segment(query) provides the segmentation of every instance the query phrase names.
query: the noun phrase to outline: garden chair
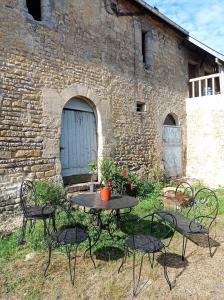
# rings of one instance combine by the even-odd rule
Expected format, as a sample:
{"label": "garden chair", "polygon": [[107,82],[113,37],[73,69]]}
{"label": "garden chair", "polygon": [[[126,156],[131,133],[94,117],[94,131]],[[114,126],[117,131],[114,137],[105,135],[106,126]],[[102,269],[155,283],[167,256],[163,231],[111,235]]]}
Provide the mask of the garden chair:
{"label": "garden chair", "polygon": [[[96,267],[92,254],[92,248],[91,241],[90,237],[88,233],[88,228],[85,226],[76,222],[73,216],[71,211],[69,209],[65,209],[65,207],[61,207],[66,214],[67,225],[65,224],[55,231],[52,230],[52,227],[47,227],[47,232],[48,254],[48,260],[46,268],[44,272],[45,277],[48,269],[50,265],[52,254],[53,249],[61,246],[65,247],[67,256],[68,258],[68,262],[70,278],[72,285],[74,285],[75,280],[77,256],[77,251],[80,244],[88,240],[88,247],[87,251],[89,251],[90,257],[93,263],[94,267]],[[74,256],[71,258],[72,247],[75,247]],[[73,268],[70,260],[74,259],[74,263]]]}
{"label": "garden chair", "polygon": [[[167,253],[166,249],[170,244],[174,234],[176,225],[176,220],[171,214],[167,213],[172,223],[165,220],[160,220],[160,222],[163,226],[164,230],[160,235],[159,238],[151,234],[133,234],[128,237],[126,242],[124,254],[121,264],[119,268],[118,273],[122,271],[128,255],[131,253],[133,256],[133,297],[137,296],[139,284],[140,282],[144,256],[147,254],[152,268],[154,267],[155,254],[160,253],[164,255],[164,260],[163,264],[164,270],[164,275],[171,291],[172,286],[167,273],[166,258]],[[139,272],[137,282],[136,284],[136,252],[142,253]],[[145,219],[152,217],[152,214],[150,214],[140,219],[136,222],[139,222]],[[152,224],[151,222],[150,232],[152,232]]]}
{"label": "garden chair", "polygon": [[23,243],[25,238],[26,228],[27,222],[30,221],[30,225],[32,229],[33,223],[34,222],[38,220],[42,220],[44,225],[44,236],[46,236],[46,221],[48,220],[52,221],[52,225],[54,229],[55,230],[56,230],[55,221],[55,207],[51,205],[47,205],[43,206],[38,205],[38,195],[36,191],[35,187],[32,181],[28,180],[24,180],[21,185],[20,192],[20,203],[23,214],[23,220],[21,232],[21,235],[19,239],[19,244]]}

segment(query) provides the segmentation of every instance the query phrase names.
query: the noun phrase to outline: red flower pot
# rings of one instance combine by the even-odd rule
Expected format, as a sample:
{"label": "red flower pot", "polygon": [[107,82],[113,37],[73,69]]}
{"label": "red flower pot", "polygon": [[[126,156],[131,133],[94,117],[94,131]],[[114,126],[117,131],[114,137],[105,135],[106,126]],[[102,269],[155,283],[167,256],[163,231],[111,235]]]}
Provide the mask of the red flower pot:
{"label": "red flower pot", "polygon": [[100,192],[101,200],[103,201],[107,201],[111,199],[111,188],[107,187],[109,188],[102,187],[104,188],[101,188]]}

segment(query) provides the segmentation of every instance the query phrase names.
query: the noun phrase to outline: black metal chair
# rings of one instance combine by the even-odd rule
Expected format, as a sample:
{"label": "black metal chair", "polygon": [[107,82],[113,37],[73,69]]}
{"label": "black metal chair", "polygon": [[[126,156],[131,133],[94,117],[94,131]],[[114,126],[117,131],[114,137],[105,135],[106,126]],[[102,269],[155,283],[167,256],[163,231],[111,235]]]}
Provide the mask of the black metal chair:
{"label": "black metal chair", "polygon": [[[164,231],[160,234],[159,239],[151,234],[134,234],[128,237],[126,243],[124,255],[120,266],[118,270],[118,274],[122,270],[128,254],[133,253],[133,297],[137,296],[138,292],[137,292],[141,277],[141,273],[142,269],[144,257],[147,253],[152,269],[154,265],[155,255],[156,253],[160,253],[164,255],[164,264],[163,262],[164,270],[164,275],[171,291],[172,286],[167,273],[166,258],[166,249],[170,244],[174,234],[176,225],[176,220],[171,214],[167,213],[168,218],[169,216],[170,223],[164,220],[160,220],[160,224],[163,224]],[[136,272],[136,252],[142,253],[138,278],[136,285],[136,280],[135,276]],[[138,222],[152,216],[152,213],[138,220]],[[166,243],[162,242],[162,240],[166,240]],[[152,233],[152,226],[150,230]],[[153,224],[151,222],[151,227]],[[172,222],[172,227],[171,224],[171,220]]]}
{"label": "black metal chair", "polygon": [[24,180],[21,185],[20,192],[20,203],[23,214],[23,220],[21,232],[21,235],[19,239],[19,244],[23,243],[25,238],[26,228],[27,222],[30,221],[30,225],[32,229],[33,223],[34,222],[38,220],[42,220],[44,225],[44,236],[46,236],[46,221],[51,219],[54,230],[56,230],[55,221],[55,210],[56,210],[54,206],[48,205],[42,206],[38,205],[38,195],[37,193],[33,182],[29,180]]}
{"label": "black metal chair", "polygon": [[[90,257],[93,263],[94,267],[96,267],[94,260],[92,256],[92,249],[91,240],[88,233],[88,228],[85,226],[76,222],[72,215],[71,210],[62,208],[66,213],[68,224],[64,225],[56,231],[52,231],[52,227],[47,229],[47,234],[48,232],[47,238],[49,254],[48,255],[48,260],[46,268],[44,272],[45,277],[50,264],[52,253],[53,248],[64,246],[66,250],[67,258],[68,256],[68,261],[70,277],[72,285],[74,285],[75,279],[76,266],[77,258],[77,252],[79,245],[87,240],[89,243],[87,251],[89,251]],[[74,258],[74,262],[73,271],[72,270],[71,258],[71,254],[73,246],[75,246],[75,250],[73,258]]]}

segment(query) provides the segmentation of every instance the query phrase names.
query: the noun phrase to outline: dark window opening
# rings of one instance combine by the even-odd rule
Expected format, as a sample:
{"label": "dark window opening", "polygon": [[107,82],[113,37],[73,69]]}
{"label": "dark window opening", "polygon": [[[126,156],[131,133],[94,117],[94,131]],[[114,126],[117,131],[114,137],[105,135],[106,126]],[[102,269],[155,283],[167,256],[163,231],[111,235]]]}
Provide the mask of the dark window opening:
{"label": "dark window opening", "polygon": [[145,65],[146,61],[146,33],[148,32],[142,32],[142,52],[143,62]]}
{"label": "dark window opening", "polygon": [[189,79],[195,78],[198,77],[198,66],[199,65],[195,64],[188,63],[188,71]]}
{"label": "dark window opening", "polygon": [[177,125],[175,120],[173,116],[171,114],[167,115],[167,116],[164,122],[164,125],[175,126]]}
{"label": "dark window opening", "polygon": [[212,75],[212,72],[204,71],[204,76],[207,76]]}
{"label": "dark window opening", "polygon": [[34,19],[38,21],[41,21],[41,0],[26,0],[27,10],[28,8],[28,13],[33,16]]}
{"label": "dark window opening", "polygon": [[145,103],[141,102],[137,102],[136,109],[137,112],[145,112],[146,111],[146,107]]}

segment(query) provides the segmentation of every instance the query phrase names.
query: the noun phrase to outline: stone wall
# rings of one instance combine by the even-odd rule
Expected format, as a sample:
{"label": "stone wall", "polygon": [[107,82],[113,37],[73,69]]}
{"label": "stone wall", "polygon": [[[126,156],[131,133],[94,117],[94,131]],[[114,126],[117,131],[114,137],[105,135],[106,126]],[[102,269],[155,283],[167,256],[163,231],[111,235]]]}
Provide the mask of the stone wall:
{"label": "stone wall", "polygon": [[[129,165],[131,169],[147,174],[157,157],[161,161],[163,148],[162,139],[162,125],[167,114],[172,113],[176,115],[183,130],[183,161],[185,161],[186,144],[185,121],[186,115],[185,102],[188,92],[188,59],[190,55],[187,49],[179,46],[183,38],[171,28],[150,16],[142,17],[117,17],[107,12],[103,0],[57,0],[53,1],[45,0],[43,7],[48,7],[43,21],[36,21],[28,14],[24,0],[0,0],[0,42],[1,92],[0,99],[1,113],[0,126],[1,130],[0,151],[0,214],[5,215],[14,208],[19,196],[19,186],[24,178],[37,178],[60,177],[61,166],[60,159],[61,112],[65,103],[73,97],[79,96],[87,99],[95,105],[98,119],[99,156],[112,156],[120,163]],[[151,64],[146,67],[142,61],[142,28],[149,31],[152,43]],[[124,11],[138,11],[131,1],[123,0],[119,8]],[[136,112],[136,101],[146,102],[146,112]]]}
{"label": "stone wall", "polygon": [[207,185],[211,187],[224,186],[224,134],[223,130],[224,126],[224,95],[219,95],[215,96],[210,96],[198,98],[187,99],[186,103],[187,111],[187,137],[188,141],[187,150],[187,171],[186,169],[187,176],[199,179]]}

